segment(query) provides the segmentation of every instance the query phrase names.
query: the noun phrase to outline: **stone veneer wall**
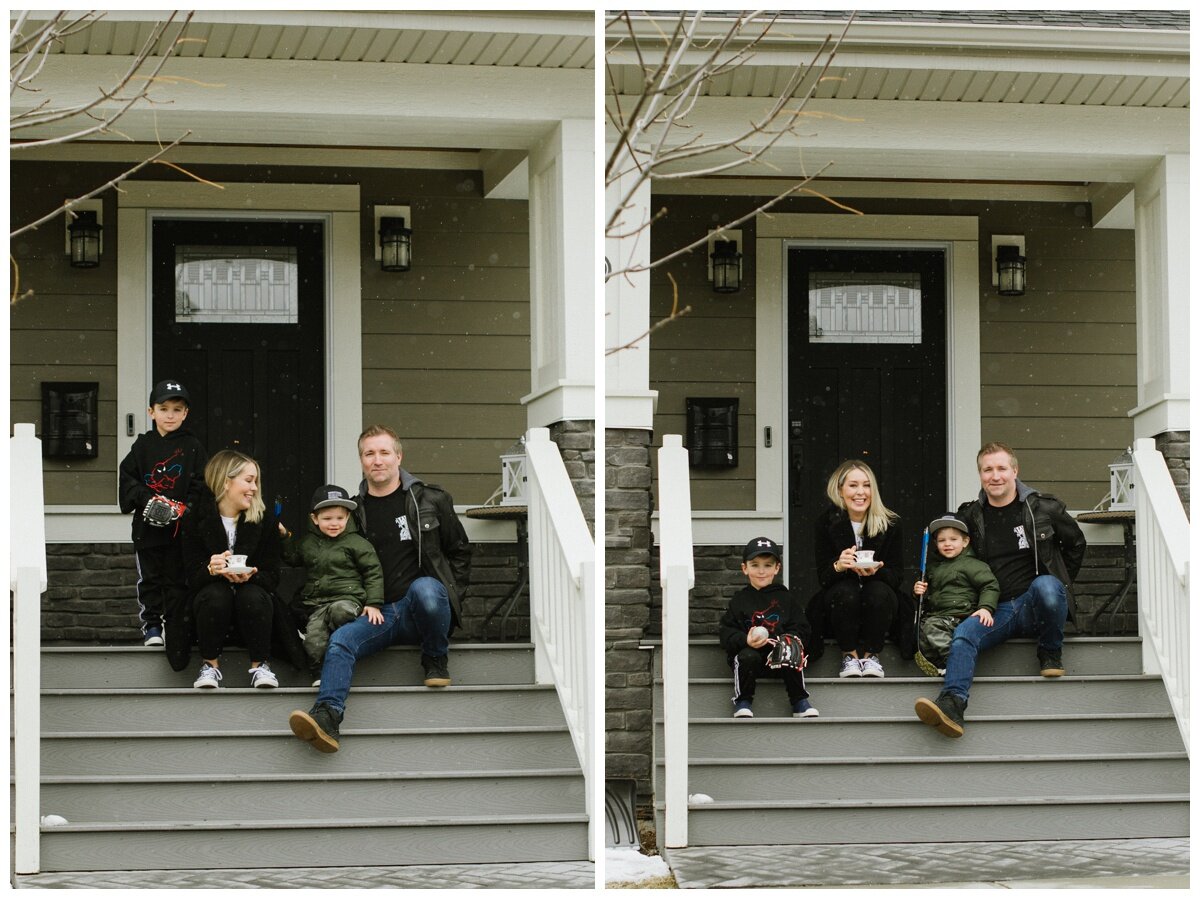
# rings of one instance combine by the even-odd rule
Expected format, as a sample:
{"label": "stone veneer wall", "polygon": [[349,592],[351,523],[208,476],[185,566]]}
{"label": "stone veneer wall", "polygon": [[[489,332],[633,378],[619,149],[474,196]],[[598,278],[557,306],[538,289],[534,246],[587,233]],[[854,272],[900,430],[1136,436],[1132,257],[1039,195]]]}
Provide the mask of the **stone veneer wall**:
{"label": "stone veneer wall", "polygon": [[650,622],[650,587],[653,580],[651,517],[652,512],[650,448],[651,432],[633,429],[607,429],[605,443],[605,650],[604,654],[606,755],[605,777],[611,779],[636,779],[640,796],[650,796],[652,705],[652,654],[641,647]]}
{"label": "stone veneer wall", "polygon": [[[131,543],[107,544],[52,544],[47,547],[48,587],[42,598],[42,637],[43,641],[94,644],[135,644],[141,641],[136,594],[137,575]],[[476,544],[472,546],[471,582],[463,602],[463,626],[455,632],[454,639],[478,639],[481,625],[488,611],[512,589],[518,579],[515,544]],[[508,638],[529,639],[528,599],[519,599],[505,631]],[[489,639],[496,639],[499,619],[494,619],[489,631]]]}
{"label": "stone veneer wall", "polygon": [[595,442],[595,422],[587,420],[557,422],[549,427],[551,440],[556,443],[584,515],[594,538],[595,534],[595,493],[596,471]]}
{"label": "stone veneer wall", "polygon": [[1190,431],[1173,431],[1156,436],[1156,447],[1164,456],[1185,510],[1190,518]]}

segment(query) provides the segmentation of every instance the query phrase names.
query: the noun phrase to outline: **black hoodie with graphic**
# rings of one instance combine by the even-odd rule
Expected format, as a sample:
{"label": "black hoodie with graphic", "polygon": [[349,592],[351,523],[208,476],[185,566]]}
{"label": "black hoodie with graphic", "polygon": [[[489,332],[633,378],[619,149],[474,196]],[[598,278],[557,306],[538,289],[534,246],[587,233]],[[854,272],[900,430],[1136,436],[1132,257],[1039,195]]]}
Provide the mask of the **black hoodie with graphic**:
{"label": "black hoodie with graphic", "polygon": [[785,634],[798,635],[807,650],[811,637],[811,629],[803,609],[783,584],[775,583],[759,590],[749,585],[733,596],[719,624],[719,638],[730,659],[747,647],[747,634],[751,627],[760,625],[766,628],[772,638]]}
{"label": "black hoodie with graphic", "polygon": [[142,514],[147,502],[157,494],[192,507],[205,489],[204,468],[208,460],[207,451],[195,436],[183,426],[174,431],[162,436],[155,427],[140,435],[119,467],[119,500],[122,513],[132,513],[132,539],[136,549],[165,545],[175,539],[179,530],[174,524],[164,527],[146,524]]}

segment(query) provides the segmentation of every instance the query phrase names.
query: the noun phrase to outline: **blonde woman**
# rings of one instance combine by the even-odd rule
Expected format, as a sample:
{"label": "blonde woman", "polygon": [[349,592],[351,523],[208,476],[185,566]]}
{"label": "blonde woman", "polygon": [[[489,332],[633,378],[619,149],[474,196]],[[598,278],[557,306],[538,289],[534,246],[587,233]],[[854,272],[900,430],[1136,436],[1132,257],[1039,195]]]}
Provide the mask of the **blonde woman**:
{"label": "blonde woman", "polygon": [[[272,594],[278,585],[281,551],[277,522],[263,502],[260,468],[252,457],[233,450],[223,450],[213,455],[205,467],[205,481],[209,491],[186,518],[183,533],[183,553],[191,615],[202,661],[195,688],[217,688],[223,679],[220,658],[226,636],[234,625],[250,657],[250,686],[269,689],[279,685],[269,666],[274,609]],[[246,557],[245,566],[233,567],[229,558],[235,555]]]}
{"label": "blonde woman", "polygon": [[[831,504],[818,519],[814,529],[816,568],[822,591],[814,601],[827,607],[829,628],[842,654],[840,677],[884,677],[884,669],[878,658],[897,611],[899,590],[903,574],[903,541],[899,517],[884,505],[873,470],[861,460],[846,460],[832,473],[825,489]],[[874,563],[864,565],[857,555],[860,550],[874,551]]]}

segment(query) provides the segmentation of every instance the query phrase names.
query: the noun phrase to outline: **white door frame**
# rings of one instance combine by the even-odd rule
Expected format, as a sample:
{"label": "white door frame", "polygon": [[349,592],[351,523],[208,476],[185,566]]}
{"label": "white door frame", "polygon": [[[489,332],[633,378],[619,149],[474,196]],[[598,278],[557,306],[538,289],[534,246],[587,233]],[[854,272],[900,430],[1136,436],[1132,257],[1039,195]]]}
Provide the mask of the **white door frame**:
{"label": "white door frame", "polygon": [[[220,189],[194,182],[125,181],[118,195],[117,262],[117,348],[116,459],[123,458],[139,432],[146,430],[146,400],[151,384],[151,222],[156,218],[193,218],[202,217],[322,220],[325,224],[326,263],[325,312],[326,470],[333,483],[358,483],[360,472],[354,440],[361,429],[362,404],[360,214],[359,186],[353,185],[227,183]],[[129,521],[116,506],[52,506],[47,508],[47,542],[127,542]],[[134,414],[134,436],[127,435],[126,415]]]}

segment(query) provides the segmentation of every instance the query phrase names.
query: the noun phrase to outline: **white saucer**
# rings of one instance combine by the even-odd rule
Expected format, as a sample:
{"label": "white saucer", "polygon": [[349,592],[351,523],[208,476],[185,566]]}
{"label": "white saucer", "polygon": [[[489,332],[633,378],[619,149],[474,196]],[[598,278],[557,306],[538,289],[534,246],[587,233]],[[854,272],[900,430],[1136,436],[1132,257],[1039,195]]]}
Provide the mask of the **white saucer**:
{"label": "white saucer", "polygon": [[855,563],[854,568],[869,571],[873,571],[881,567],[883,563],[879,561],[875,561],[875,562],[864,564]]}
{"label": "white saucer", "polygon": [[223,572],[238,575],[252,573],[255,569],[252,567],[238,567],[228,566],[222,570]]}

